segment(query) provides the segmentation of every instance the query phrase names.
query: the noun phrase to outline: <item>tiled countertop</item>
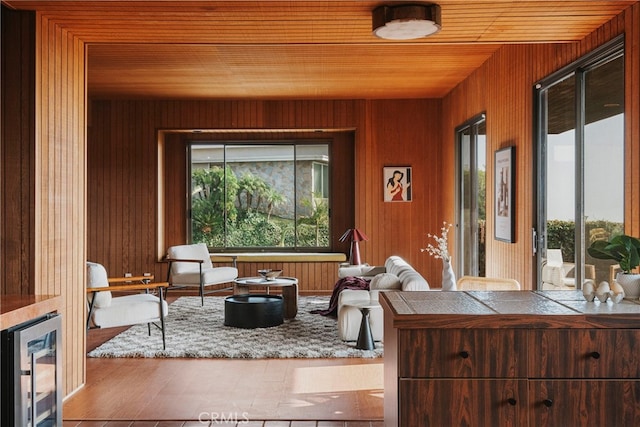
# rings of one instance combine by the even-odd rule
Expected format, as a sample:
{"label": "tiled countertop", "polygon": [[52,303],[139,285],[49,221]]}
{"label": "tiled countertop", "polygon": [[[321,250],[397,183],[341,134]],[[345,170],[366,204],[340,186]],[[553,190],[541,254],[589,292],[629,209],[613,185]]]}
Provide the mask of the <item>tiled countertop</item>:
{"label": "tiled countertop", "polygon": [[448,292],[436,291],[428,292],[384,292],[380,294],[382,305],[390,310],[395,327],[423,328],[462,328],[475,327],[498,328],[509,327],[513,328],[548,327],[581,328],[603,327],[640,328],[640,302],[628,300],[616,304],[609,300],[604,303],[597,301],[587,302],[580,291],[455,291]]}

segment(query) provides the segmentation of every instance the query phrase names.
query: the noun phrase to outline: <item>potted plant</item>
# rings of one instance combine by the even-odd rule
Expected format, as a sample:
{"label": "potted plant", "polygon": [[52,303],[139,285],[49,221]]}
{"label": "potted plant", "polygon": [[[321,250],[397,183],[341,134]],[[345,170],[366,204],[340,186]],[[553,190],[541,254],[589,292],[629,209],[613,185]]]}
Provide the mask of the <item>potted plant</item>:
{"label": "potted plant", "polygon": [[608,241],[604,240],[595,240],[587,250],[588,254],[594,258],[599,259],[604,259],[617,261],[622,271],[617,275],[616,280],[623,288],[627,297],[634,297],[636,298],[640,296],[640,274],[635,274],[631,273],[640,265],[640,240],[634,237],[622,234],[613,236]]}

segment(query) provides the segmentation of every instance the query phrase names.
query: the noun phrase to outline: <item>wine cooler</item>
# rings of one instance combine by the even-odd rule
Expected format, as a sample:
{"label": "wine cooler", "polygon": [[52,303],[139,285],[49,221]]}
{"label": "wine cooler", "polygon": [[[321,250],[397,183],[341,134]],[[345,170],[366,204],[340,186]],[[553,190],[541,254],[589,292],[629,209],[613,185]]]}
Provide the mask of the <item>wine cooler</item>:
{"label": "wine cooler", "polygon": [[51,314],[3,331],[1,336],[2,352],[2,389],[1,426],[44,427],[62,427],[61,364],[62,359],[61,348],[61,315]]}

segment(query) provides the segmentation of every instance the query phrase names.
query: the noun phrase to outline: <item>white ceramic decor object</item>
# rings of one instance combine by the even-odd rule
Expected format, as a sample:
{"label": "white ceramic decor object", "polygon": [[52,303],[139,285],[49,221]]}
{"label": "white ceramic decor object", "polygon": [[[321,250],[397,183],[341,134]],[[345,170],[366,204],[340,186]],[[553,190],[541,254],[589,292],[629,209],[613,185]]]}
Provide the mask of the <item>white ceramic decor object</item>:
{"label": "white ceramic decor object", "polygon": [[610,286],[608,282],[604,281],[598,285],[598,286],[596,290],[596,297],[597,297],[599,301],[604,303],[608,299],[610,292]]}
{"label": "white ceramic decor object", "polygon": [[610,286],[611,292],[610,290],[611,299],[614,303],[618,303],[623,300],[625,296],[625,292],[623,287],[618,283],[614,281]]}
{"label": "white ceramic decor object", "polygon": [[582,288],[583,295],[586,301],[590,302],[594,301],[596,295],[594,286],[593,282],[589,281],[584,284]]}
{"label": "white ceramic decor object", "polygon": [[624,290],[626,298],[636,299],[640,297],[640,274],[632,274],[618,273],[616,277],[616,281]]}

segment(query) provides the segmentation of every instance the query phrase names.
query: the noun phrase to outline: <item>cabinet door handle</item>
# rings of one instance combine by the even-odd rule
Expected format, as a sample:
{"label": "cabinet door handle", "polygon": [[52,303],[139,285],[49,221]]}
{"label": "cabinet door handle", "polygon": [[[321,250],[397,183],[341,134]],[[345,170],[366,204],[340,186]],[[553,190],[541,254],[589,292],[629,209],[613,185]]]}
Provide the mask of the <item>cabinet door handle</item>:
{"label": "cabinet door handle", "polygon": [[512,405],[510,406],[515,406],[517,403],[516,399],[514,398],[508,398],[507,400],[508,404]]}
{"label": "cabinet door handle", "polygon": [[467,359],[469,356],[470,355],[468,351],[464,351],[464,350],[459,352],[459,356],[464,359]]}
{"label": "cabinet door handle", "polygon": [[544,398],[543,403],[546,407],[550,407],[553,406],[553,400],[551,399],[545,399]]}
{"label": "cabinet door handle", "polygon": [[34,351],[31,355],[31,366],[30,364],[31,372],[31,376],[30,378],[31,382],[30,386],[31,386],[30,392],[31,398],[30,412],[31,418],[31,425],[35,426],[37,422],[37,414],[38,416],[37,407],[37,395],[36,391],[37,387],[36,375],[37,367],[36,365],[37,361],[37,357]]}
{"label": "cabinet door handle", "polygon": [[590,353],[589,356],[594,359],[599,359],[600,357],[600,353],[596,351],[594,351]]}

